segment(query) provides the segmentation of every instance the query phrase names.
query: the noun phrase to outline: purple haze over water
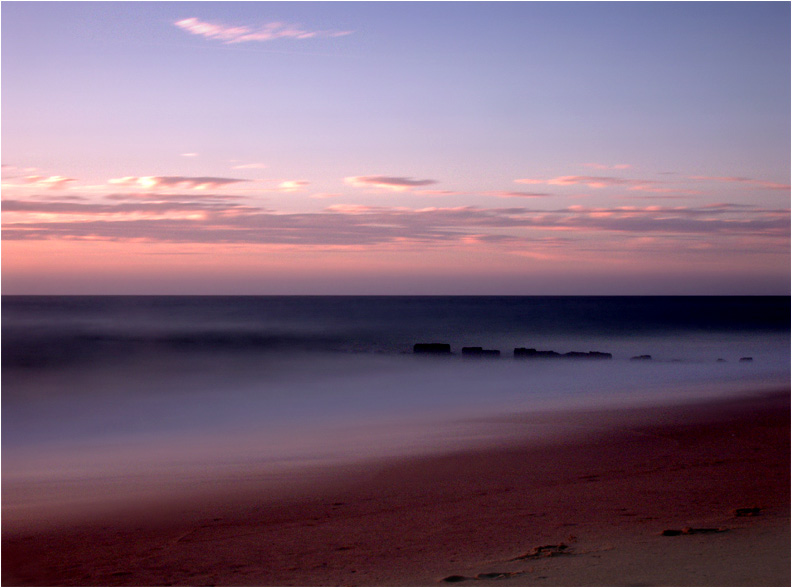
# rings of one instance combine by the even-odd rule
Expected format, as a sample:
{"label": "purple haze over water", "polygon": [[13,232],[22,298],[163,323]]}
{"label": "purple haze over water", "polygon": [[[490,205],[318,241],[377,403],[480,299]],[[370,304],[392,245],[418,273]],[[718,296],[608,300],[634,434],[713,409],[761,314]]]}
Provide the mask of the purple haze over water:
{"label": "purple haze over water", "polygon": [[[482,297],[2,297],[3,472],[6,509],[19,505],[25,485],[166,473],[176,476],[213,468],[240,471],[286,465],[333,463],[356,458],[460,447],[517,432],[502,416],[569,408],[630,407],[788,387],[790,375],[789,297],[602,298]],[[512,357],[515,346],[562,352],[595,350],[613,354],[610,360],[518,360]],[[413,355],[414,342],[449,342],[454,353],[446,358]],[[463,345],[500,349],[500,358],[466,358],[459,354]],[[636,355],[652,355],[652,361],[631,361]]]}

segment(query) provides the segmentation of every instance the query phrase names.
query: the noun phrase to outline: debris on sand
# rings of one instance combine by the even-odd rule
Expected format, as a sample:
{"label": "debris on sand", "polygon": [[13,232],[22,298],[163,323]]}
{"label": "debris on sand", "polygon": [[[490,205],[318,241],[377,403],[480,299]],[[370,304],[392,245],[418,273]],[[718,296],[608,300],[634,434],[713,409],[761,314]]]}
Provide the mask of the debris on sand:
{"label": "debris on sand", "polygon": [[696,528],[686,527],[680,530],[676,529],[669,529],[662,531],[661,536],[677,536],[681,535],[704,534],[719,533],[724,532],[728,529],[716,528]]}
{"label": "debris on sand", "polygon": [[540,558],[545,557],[552,557],[562,555],[569,555],[569,546],[563,543],[553,545],[547,545],[535,547],[529,552],[516,558],[516,560]]}
{"label": "debris on sand", "polygon": [[736,508],[733,515],[737,517],[756,516],[760,515],[762,509],[757,507],[751,507],[747,508]]}

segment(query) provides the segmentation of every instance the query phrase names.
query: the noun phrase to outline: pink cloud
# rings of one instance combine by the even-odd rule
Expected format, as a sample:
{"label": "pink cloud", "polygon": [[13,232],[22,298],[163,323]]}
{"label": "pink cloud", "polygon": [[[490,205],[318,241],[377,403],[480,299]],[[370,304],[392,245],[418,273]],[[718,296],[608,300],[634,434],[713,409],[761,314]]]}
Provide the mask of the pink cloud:
{"label": "pink cloud", "polygon": [[493,191],[489,192],[484,192],[483,195],[501,198],[535,198],[552,196],[548,193],[516,191]]}
{"label": "pink cloud", "polygon": [[130,200],[116,204],[63,200],[59,202],[4,200],[3,239],[76,239],[119,240],[138,239],[146,241],[196,243],[249,243],[291,245],[333,245],[354,246],[435,243],[441,244],[530,240],[547,231],[562,233],[584,240],[595,239],[594,235],[619,234],[645,237],[651,235],[669,241],[715,237],[731,239],[744,236],[789,244],[789,210],[719,203],[698,207],[639,206],[599,207],[572,206],[553,210],[538,210],[525,207],[501,208],[454,207],[448,208],[435,207],[419,209],[339,204],[312,213],[284,213],[219,199],[173,200]]}
{"label": "pink cloud", "polygon": [[233,166],[232,169],[265,169],[269,167],[267,164],[261,163],[250,163],[246,164],[242,164]]}
{"label": "pink cloud", "polygon": [[682,190],[660,189],[656,189],[652,190],[638,190],[643,191],[651,192],[651,195],[635,195],[625,196],[625,198],[634,199],[656,200],[661,199],[686,199],[692,196],[698,196],[704,193],[698,190]]}
{"label": "pink cloud", "polygon": [[647,185],[659,183],[656,181],[650,180],[630,179],[607,176],[562,176],[545,181],[550,185],[572,185],[583,184],[593,188],[601,188],[611,186],[629,186],[633,189],[641,188]]}
{"label": "pink cloud", "polygon": [[232,26],[207,22],[194,18],[186,18],[173,23],[178,27],[192,34],[229,44],[247,42],[262,42],[285,38],[292,39],[306,39],[316,37],[337,37],[351,34],[351,31],[311,31],[292,25],[276,22],[268,23],[257,27],[241,26]]}
{"label": "pink cloud", "polygon": [[374,176],[357,176],[353,177],[348,177],[344,179],[345,183],[360,188],[372,188],[385,189],[395,191],[405,191],[413,188],[435,184],[438,181],[429,179],[418,180],[404,177]]}
{"label": "pink cloud", "polygon": [[133,185],[148,189],[170,188],[174,187],[192,189],[214,189],[237,183],[249,181],[244,179],[213,177],[161,176],[146,176],[142,177],[130,176],[120,178],[110,179],[109,184],[126,185]]}
{"label": "pink cloud", "polygon": [[48,189],[59,190],[66,189],[69,183],[77,181],[76,179],[58,175],[45,177],[45,176],[32,175],[30,176],[26,176],[23,181],[27,184],[31,184],[40,187]]}
{"label": "pink cloud", "polygon": [[136,201],[159,202],[176,202],[180,201],[185,202],[212,201],[238,201],[240,196],[234,195],[209,193],[201,192],[194,192],[187,194],[172,193],[152,192],[141,192],[139,193],[130,193],[108,194],[103,197],[107,200],[116,201]]}
{"label": "pink cloud", "polygon": [[525,178],[513,180],[517,183],[529,184],[534,185],[540,184],[566,186],[569,185],[586,185],[592,188],[600,188],[612,186],[627,186],[636,189],[649,185],[660,183],[653,180],[629,179],[610,176],[589,176],[571,175],[569,176],[560,176],[548,179]]}
{"label": "pink cloud", "polygon": [[311,184],[310,182],[303,180],[288,180],[282,182],[278,185],[278,189],[281,191],[291,192],[298,191]]}
{"label": "pink cloud", "polygon": [[67,188],[67,184],[78,181],[74,178],[68,178],[64,176],[50,176],[46,177],[42,176],[26,176],[23,181],[27,184],[32,184],[38,187],[45,188],[52,190],[63,190]]}
{"label": "pink cloud", "polygon": [[789,190],[791,185],[780,183],[743,177],[721,177],[699,176],[691,176],[690,179],[702,181],[709,181],[731,183],[741,183],[750,184],[761,188],[777,190]]}
{"label": "pink cloud", "polygon": [[681,190],[674,188],[664,187],[660,187],[652,185],[636,185],[628,188],[631,191],[648,192],[654,194],[671,194],[679,196],[694,196],[702,194],[703,192],[699,190]]}
{"label": "pink cloud", "polygon": [[89,201],[84,198],[74,196],[55,199],[29,200],[6,199],[2,201],[4,212],[27,213],[39,213],[86,216],[94,215],[147,214],[161,215],[171,212],[181,213],[186,212],[214,212],[221,214],[262,212],[264,209],[243,206],[223,196],[204,198],[184,195],[174,198],[151,198],[144,195],[119,195],[113,194],[106,197],[110,202]]}
{"label": "pink cloud", "polygon": [[358,215],[359,214],[365,214],[384,211],[385,210],[391,210],[383,207],[373,207],[365,205],[353,204],[335,204],[327,207],[325,210],[329,212],[337,213]]}

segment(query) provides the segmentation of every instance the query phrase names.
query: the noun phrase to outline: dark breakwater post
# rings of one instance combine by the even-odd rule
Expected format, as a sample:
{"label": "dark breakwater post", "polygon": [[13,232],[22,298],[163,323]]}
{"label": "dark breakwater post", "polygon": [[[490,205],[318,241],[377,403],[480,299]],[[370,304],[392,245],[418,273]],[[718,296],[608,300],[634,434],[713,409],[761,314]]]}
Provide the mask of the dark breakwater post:
{"label": "dark breakwater post", "polygon": [[462,355],[466,357],[485,358],[496,358],[500,356],[500,350],[492,349],[484,349],[481,347],[462,347]]}
{"label": "dark breakwater post", "polygon": [[546,351],[540,351],[534,348],[514,348],[514,357],[522,359],[523,358],[558,358],[562,356],[558,353],[550,350]]}
{"label": "dark breakwater post", "polygon": [[450,344],[442,343],[416,343],[412,351],[416,354],[445,355],[451,355],[451,349]]}
{"label": "dark breakwater post", "polygon": [[608,359],[612,359],[612,354],[610,353],[595,351],[591,351],[587,352],[569,352],[561,356],[565,358],[576,359],[593,359],[597,360]]}
{"label": "dark breakwater post", "polygon": [[550,350],[537,350],[534,348],[514,348],[514,359],[554,359],[558,358],[565,359],[593,359],[597,360],[612,359],[612,354],[610,353],[596,351],[582,352],[578,352],[574,351],[563,354]]}

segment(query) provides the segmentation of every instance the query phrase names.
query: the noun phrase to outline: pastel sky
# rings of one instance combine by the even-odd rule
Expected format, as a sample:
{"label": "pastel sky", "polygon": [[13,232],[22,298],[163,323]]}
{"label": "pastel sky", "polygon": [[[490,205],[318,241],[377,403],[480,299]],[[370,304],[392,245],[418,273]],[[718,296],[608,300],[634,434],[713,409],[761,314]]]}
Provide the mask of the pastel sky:
{"label": "pastel sky", "polygon": [[2,292],[12,294],[790,294],[790,6],[789,2],[617,3],[450,2],[2,2]]}

